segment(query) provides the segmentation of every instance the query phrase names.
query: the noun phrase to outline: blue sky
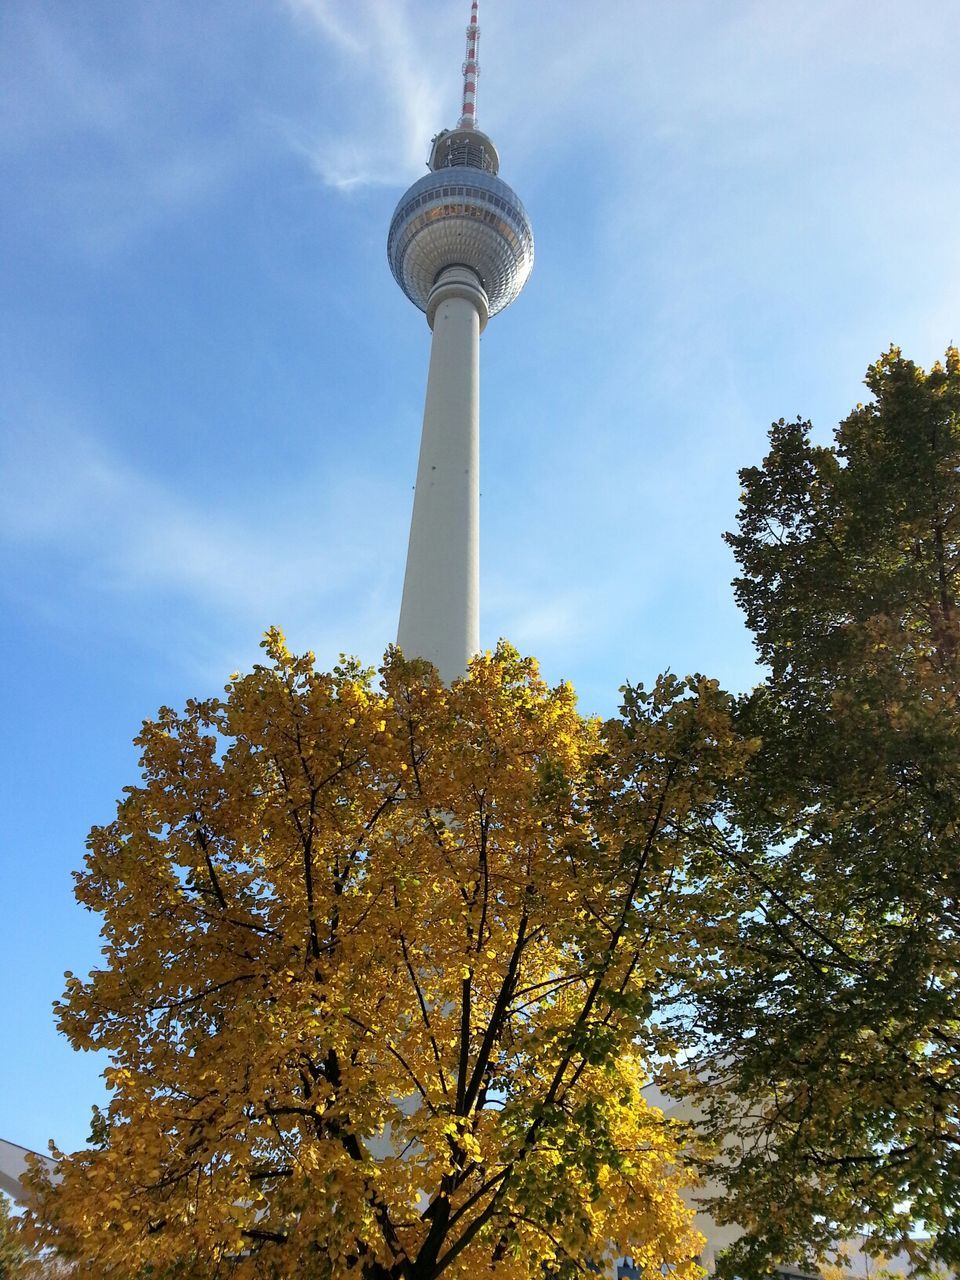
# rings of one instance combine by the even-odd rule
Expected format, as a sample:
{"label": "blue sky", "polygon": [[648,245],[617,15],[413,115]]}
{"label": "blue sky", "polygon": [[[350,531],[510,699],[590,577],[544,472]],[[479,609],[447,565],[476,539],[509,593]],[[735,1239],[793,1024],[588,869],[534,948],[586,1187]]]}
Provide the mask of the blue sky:
{"label": "blue sky", "polygon": [[[5,685],[0,840],[4,919],[0,937],[0,1136],[42,1149],[51,1135],[69,1149],[83,1143],[102,1064],[58,1039],[49,1011],[67,968],[83,973],[97,962],[97,922],[73,904],[70,879],[91,823],[104,821],[137,768],[131,737],[156,706],[218,691],[232,670],[249,666],[270,623],[329,665],[343,649],[374,663],[395,634],[428,355],[429,330],[390,278],[384,242],[393,204],[423,169],[430,136],[456,119],[467,0],[83,0],[5,0],[0,18],[0,157],[6,174],[1,214],[0,543]],[[549,679],[571,678],[587,711],[612,712],[622,681],[700,669],[738,690],[756,679],[752,652],[728,589],[734,568],[720,536],[735,521],[738,467],[759,462],[772,418],[810,416],[821,439],[861,397],[865,366],[894,340],[924,365],[960,336],[960,170],[957,159],[959,8],[952,2],[622,0],[482,0],[478,115],[534,221],[538,258],[525,294],[487,329],[482,346],[482,640],[504,636],[539,656]]]}

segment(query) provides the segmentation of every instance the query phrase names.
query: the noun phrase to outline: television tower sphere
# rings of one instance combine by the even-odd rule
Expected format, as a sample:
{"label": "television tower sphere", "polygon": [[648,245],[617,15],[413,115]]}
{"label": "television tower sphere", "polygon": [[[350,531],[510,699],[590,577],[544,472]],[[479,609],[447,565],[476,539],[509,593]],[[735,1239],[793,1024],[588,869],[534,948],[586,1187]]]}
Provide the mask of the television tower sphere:
{"label": "television tower sphere", "polygon": [[487,298],[490,316],[500,312],[518,296],[533,269],[534,245],[531,223],[523,205],[510,186],[498,177],[499,157],[491,140],[476,128],[459,128],[442,132],[434,139],[429,164],[431,172],[415,182],[401,199],[393,215],[388,236],[388,257],[392,273],[408,298],[423,311],[427,311],[430,294],[441,273],[449,267],[467,267],[477,276]]}

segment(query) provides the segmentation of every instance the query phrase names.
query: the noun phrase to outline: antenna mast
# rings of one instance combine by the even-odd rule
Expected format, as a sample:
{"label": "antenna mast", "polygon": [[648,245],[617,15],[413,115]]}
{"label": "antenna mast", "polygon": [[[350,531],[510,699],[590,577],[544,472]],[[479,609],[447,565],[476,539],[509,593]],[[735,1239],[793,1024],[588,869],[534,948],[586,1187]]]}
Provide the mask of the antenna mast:
{"label": "antenna mast", "polygon": [[462,111],[458,127],[462,129],[474,129],[476,122],[476,97],[477,79],[480,69],[477,60],[477,51],[480,31],[478,23],[478,0],[472,0],[471,19],[466,31],[466,57],[462,67],[464,77]]}

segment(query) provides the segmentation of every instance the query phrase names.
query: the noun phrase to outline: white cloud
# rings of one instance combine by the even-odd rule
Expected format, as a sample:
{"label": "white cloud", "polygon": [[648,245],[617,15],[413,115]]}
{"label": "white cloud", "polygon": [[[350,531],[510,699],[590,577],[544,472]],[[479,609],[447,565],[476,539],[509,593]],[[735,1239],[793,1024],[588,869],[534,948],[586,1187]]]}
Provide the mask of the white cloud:
{"label": "white cloud", "polygon": [[256,162],[259,122],[251,113],[229,113],[221,120],[205,117],[179,85],[216,70],[216,52],[196,38],[186,51],[173,32],[149,33],[150,14],[132,6],[118,16],[116,38],[105,47],[89,39],[81,14],[23,4],[13,10],[7,41],[0,49],[0,153],[8,156],[19,207],[43,209],[51,240],[74,247],[96,261],[127,251],[158,229],[221,195],[247,166]]}
{"label": "white cloud", "polygon": [[416,32],[428,33],[427,23],[413,21],[403,0],[284,0],[294,18],[314,28],[328,42],[341,60],[346,89],[339,99],[343,115],[323,124],[288,123],[284,129],[292,146],[303,155],[326,184],[342,191],[370,185],[395,185],[409,180],[423,165],[429,140],[441,125],[444,99],[453,100],[453,86],[433,72],[430,49]]}
{"label": "white cloud", "polygon": [[70,229],[83,251],[95,259],[108,258],[126,251],[163,226],[187,216],[207,202],[215,200],[236,177],[249,159],[248,147],[231,140],[198,139],[176,145],[167,152],[144,155],[137,151],[116,156],[108,167],[91,176],[77,175],[64,182],[65,205],[71,212]]}
{"label": "white cloud", "polygon": [[317,27],[326,38],[343,50],[352,54],[362,54],[365,47],[363,40],[355,33],[347,29],[344,18],[338,14],[333,0],[285,0],[286,6],[295,16]]}
{"label": "white cloud", "polygon": [[[0,149],[8,153],[26,152],[58,137],[89,131],[112,132],[127,119],[129,109],[127,86],[119,80],[109,80],[89,67],[68,39],[63,29],[44,15],[39,4],[12,9],[5,41],[0,48]],[[42,93],[36,91],[38,83],[44,87]]]}
{"label": "white cloud", "polygon": [[591,630],[588,592],[571,592],[560,598],[552,595],[545,601],[539,594],[535,596],[531,593],[511,601],[498,600],[495,592],[488,592],[487,604],[495,618],[499,619],[498,631],[525,653],[538,654],[548,649],[569,651],[589,635]]}
{"label": "white cloud", "polygon": [[390,574],[384,572],[384,546],[394,546],[407,517],[399,491],[359,469],[305,476],[275,494],[267,520],[245,519],[242,501],[192,503],[105,449],[94,436],[61,421],[57,426],[48,412],[40,425],[35,419],[10,435],[0,461],[0,486],[7,497],[0,514],[0,543],[6,546],[8,565],[38,563],[63,565],[59,594],[66,622],[77,599],[90,613],[106,614],[128,628],[144,632],[195,627],[210,653],[203,663],[217,679],[229,668],[220,646],[236,648],[239,636],[256,637],[271,623],[287,627],[295,643],[309,645],[330,660],[345,648],[376,658],[393,636],[395,609]]}

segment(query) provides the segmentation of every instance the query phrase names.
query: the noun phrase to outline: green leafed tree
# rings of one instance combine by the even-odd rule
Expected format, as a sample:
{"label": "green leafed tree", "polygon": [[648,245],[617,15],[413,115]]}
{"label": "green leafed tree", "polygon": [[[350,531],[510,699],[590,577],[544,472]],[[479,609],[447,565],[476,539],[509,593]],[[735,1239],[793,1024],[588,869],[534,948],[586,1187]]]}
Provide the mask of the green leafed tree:
{"label": "green leafed tree", "polygon": [[738,1129],[736,1143],[717,1164],[729,1192],[721,1212],[748,1230],[727,1261],[730,1274],[759,1275],[768,1261],[828,1252],[831,1239],[864,1231],[877,1254],[905,1248],[917,1265],[960,1265],[960,630],[960,356],[954,347],[927,373],[892,348],[867,373],[871,398],[841,422],[831,446],[814,445],[807,422],[775,423],[764,465],[744,471],[739,529],[727,537],[741,569],[735,588],[768,675],[738,706],[739,727],[760,742],[743,782],[731,788],[726,824],[718,824],[711,867],[717,945],[705,954],[695,1031],[705,1069],[702,1100],[715,1135]]}

